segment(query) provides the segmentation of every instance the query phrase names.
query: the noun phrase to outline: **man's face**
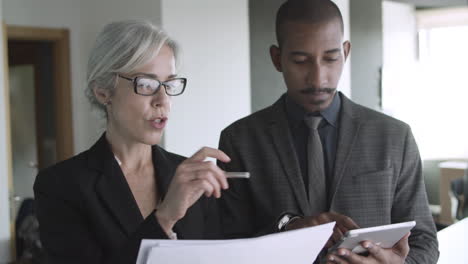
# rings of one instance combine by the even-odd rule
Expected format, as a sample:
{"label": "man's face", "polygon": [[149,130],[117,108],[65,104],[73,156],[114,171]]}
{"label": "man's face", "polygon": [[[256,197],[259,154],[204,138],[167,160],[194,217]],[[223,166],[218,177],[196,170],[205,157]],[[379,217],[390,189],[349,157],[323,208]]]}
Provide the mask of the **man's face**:
{"label": "man's face", "polygon": [[277,70],[283,73],[288,95],[298,104],[302,106],[307,112],[315,112],[320,111],[328,107],[332,101],[335,94],[338,83],[340,79],[344,64],[349,53],[350,47],[350,42],[343,42],[343,34],[341,30],[341,26],[338,20],[331,20],[331,21],[313,24],[309,24],[304,22],[286,22],[283,26],[283,41],[281,49],[273,45],[270,49],[272,60]]}

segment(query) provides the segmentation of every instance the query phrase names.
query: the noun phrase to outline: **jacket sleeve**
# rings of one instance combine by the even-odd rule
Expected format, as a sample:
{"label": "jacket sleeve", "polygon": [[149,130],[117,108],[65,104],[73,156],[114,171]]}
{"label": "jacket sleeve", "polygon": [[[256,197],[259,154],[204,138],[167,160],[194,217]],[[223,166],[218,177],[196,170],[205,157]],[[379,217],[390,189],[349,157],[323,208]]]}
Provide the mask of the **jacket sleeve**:
{"label": "jacket sleeve", "polygon": [[[252,197],[249,185],[249,179],[229,179],[229,189],[224,191],[218,202],[221,221],[221,231],[223,238],[230,239],[254,237],[276,232],[275,224],[277,219],[271,219],[271,223],[266,226],[259,226],[256,220],[258,216],[255,211],[255,202]],[[232,143],[233,136],[224,130],[220,135],[219,149],[226,153],[232,160],[228,163],[217,162],[224,171],[235,171],[240,172],[247,171],[243,162],[237,146]]]}
{"label": "jacket sleeve", "polygon": [[415,141],[410,129],[408,127],[405,143],[404,153],[400,172],[394,198],[392,210],[392,222],[394,223],[412,220],[416,220],[416,225],[412,230],[409,239],[410,252],[406,260],[407,264],[428,263],[436,263],[439,255],[437,238],[435,226],[429,209],[428,204],[422,171],[421,161],[418,149]]}
{"label": "jacket sleeve", "polygon": [[41,241],[46,254],[47,263],[56,264],[63,264],[86,263],[90,264],[113,263],[135,263],[141,239],[146,238],[158,238],[162,239],[167,238],[166,234],[161,228],[153,214],[152,214],[144,220],[134,233],[130,235],[121,248],[115,252],[105,252],[103,246],[99,244],[94,232],[89,228],[87,216],[80,210],[79,206],[68,199],[67,192],[60,183],[58,176],[50,171],[41,172],[37,177],[34,186],[36,209],[37,218],[38,217]]}

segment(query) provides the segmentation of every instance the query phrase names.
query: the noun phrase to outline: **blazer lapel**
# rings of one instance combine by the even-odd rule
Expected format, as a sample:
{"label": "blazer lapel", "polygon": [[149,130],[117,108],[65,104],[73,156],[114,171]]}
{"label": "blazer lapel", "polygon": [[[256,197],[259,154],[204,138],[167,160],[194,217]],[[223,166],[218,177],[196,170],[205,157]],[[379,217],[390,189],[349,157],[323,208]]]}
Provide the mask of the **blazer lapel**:
{"label": "blazer lapel", "polygon": [[96,191],[101,198],[103,202],[120,225],[125,232],[129,235],[134,232],[143,219],[137,204],[125,178],[117,162],[116,161],[104,134],[103,134],[97,143],[90,149],[89,160],[88,162],[89,166],[101,173],[96,185]]}
{"label": "blazer lapel", "polygon": [[332,184],[330,189],[331,205],[333,205],[333,201],[339,185],[348,165],[348,160],[361,125],[361,120],[357,112],[354,107],[354,103],[352,102],[342,94],[340,93],[342,101],[341,117],[340,117],[336,157],[335,161],[335,165]]}
{"label": "blazer lapel", "polygon": [[[171,158],[165,150],[158,146],[153,146],[152,151],[153,164],[156,170],[158,192],[160,196],[161,200],[163,200],[167,192],[178,165],[180,164],[181,160],[177,161],[177,160]],[[190,219],[190,214],[188,211],[187,214],[180,220],[176,223],[173,229],[178,235],[179,238],[184,238],[184,234],[189,234],[191,226]],[[182,224],[180,223],[185,222]]]}
{"label": "blazer lapel", "polygon": [[163,149],[158,146],[152,146],[152,157],[154,166],[156,171],[157,179],[158,192],[162,200],[167,192],[172,179],[175,173],[175,171],[179,163],[174,161],[167,155]]}
{"label": "blazer lapel", "polygon": [[284,95],[272,106],[271,117],[268,129],[283,169],[289,181],[291,188],[304,215],[310,215],[310,207],[308,201],[305,185],[301,173],[298,160],[292,141],[292,136],[289,128],[284,109]]}

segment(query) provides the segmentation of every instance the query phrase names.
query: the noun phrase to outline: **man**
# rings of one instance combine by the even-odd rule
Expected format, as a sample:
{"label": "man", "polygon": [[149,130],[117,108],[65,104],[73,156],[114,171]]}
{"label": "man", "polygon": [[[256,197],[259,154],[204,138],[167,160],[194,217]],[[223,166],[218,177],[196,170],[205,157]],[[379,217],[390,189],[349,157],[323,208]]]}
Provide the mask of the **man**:
{"label": "man", "polygon": [[231,162],[221,165],[226,171],[248,171],[252,175],[249,180],[230,180],[230,189],[223,194],[220,203],[225,237],[249,237],[284,230],[294,229],[336,221],[334,233],[326,247],[330,247],[347,231],[351,229],[415,220],[417,223],[410,236],[406,236],[391,249],[383,249],[369,241],[362,244],[370,251],[367,257],[342,249],[326,258],[331,263],[409,263],[435,263],[438,257],[438,247],[434,225],[429,209],[421,169],[420,156],[409,126],[402,122],[354,103],[336,89],[351,46],[348,41],[343,41],[343,20],[338,7],[329,0],[289,1],[282,5],[277,13],[276,30],[278,45],[270,48],[272,61],[277,71],[283,74],[287,92],[273,105],[240,120],[227,127],[221,134],[220,147],[231,158]]}

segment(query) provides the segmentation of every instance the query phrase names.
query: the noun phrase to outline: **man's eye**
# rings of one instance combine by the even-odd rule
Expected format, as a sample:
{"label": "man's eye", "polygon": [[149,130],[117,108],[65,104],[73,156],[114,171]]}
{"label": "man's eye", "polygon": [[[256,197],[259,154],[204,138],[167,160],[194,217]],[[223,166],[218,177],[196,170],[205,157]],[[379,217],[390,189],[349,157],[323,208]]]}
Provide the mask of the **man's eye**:
{"label": "man's eye", "polygon": [[333,62],[338,61],[339,58],[335,58],[327,57],[329,58],[325,58],[325,61],[329,62]]}
{"label": "man's eye", "polygon": [[293,62],[299,64],[305,63],[307,60],[306,58],[293,58]]}

